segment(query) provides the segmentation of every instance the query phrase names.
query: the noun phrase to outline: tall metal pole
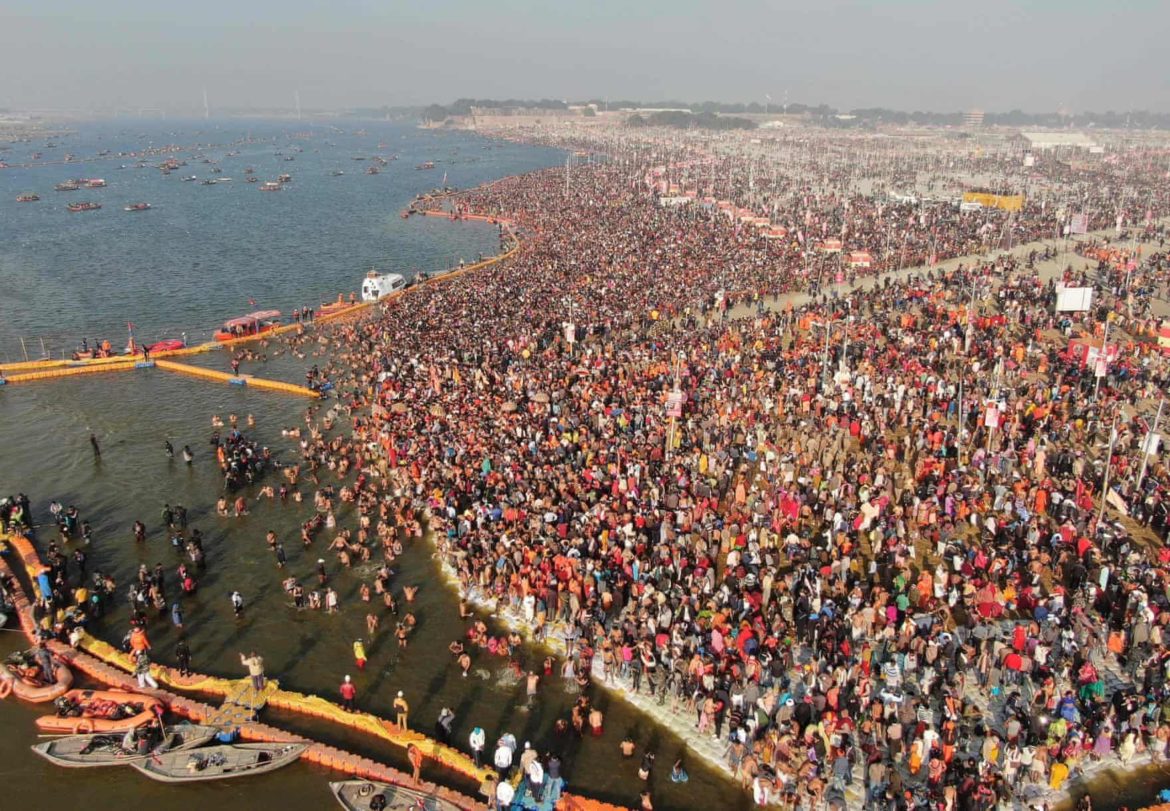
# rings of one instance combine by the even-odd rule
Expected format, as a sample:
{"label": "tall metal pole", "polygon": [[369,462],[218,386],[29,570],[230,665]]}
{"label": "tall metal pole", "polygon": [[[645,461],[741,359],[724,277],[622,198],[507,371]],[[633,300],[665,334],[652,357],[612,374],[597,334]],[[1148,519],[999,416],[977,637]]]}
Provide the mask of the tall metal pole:
{"label": "tall metal pole", "polygon": [[1116,429],[1116,423],[1117,419],[1115,414],[1111,427],[1110,442],[1108,448],[1101,495],[1101,502],[1097,520],[1098,527],[1101,524],[1106,508],[1112,457],[1117,436]]}
{"label": "tall metal pole", "polygon": [[825,340],[822,359],[822,390],[827,389],[828,377],[828,359],[830,332],[830,326],[826,317],[826,323],[822,325],[825,331]]}
{"label": "tall metal pole", "polygon": [[1162,413],[1166,397],[1162,396],[1160,400],[1158,409],[1152,426],[1147,432],[1146,439],[1143,444],[1142,453],[1142,461],[1137,480],[1136,488],[1139,492],[1147,469],[1149,456],[1152,451],[1150,444],[1153,436],[1156,434]]}

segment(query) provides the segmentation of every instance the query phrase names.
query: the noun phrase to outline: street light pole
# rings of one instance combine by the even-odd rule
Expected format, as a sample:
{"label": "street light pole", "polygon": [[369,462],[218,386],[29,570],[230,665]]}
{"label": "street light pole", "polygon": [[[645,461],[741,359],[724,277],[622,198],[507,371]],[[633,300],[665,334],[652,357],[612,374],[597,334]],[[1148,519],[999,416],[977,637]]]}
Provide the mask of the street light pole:
{"label": "street light pole", "polygon": [[1110,473],[1111,469],[1111,461],[1115,445],[1117,435],[1116,428],[1116,423],[1117,419],[1115,414],[1111,427],[1110,438],[1107,454],[1101,494],[1101,501],[1097,520],[1097,524],[1099,528],[1106,509]]}

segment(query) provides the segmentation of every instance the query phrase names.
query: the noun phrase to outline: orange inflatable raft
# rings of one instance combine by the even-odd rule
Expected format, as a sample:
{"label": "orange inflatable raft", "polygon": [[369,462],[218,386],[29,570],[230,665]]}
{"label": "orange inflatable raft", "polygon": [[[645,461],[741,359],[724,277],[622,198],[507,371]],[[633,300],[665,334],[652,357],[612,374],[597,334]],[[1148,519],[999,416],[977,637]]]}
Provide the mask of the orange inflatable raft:
{"label": "orange inflatable raft", "polygon": [[44,684],[20,674],[9,665],[0,664],[0,698],[6,698],[11,694],[24,701],[34,703],[42,703],[56,700],[67,693],[72,686],[73,676],[68,667],[60,662],[54,662],[55,684]]}
{"label": "orange inflatable raft", "polygon": [[40,730],[51,733],[80,734],[99,732],[124,732],[142,725],[157,717],[162,713],[162,702],[149,696],[115,690],[70,690],[60,700],[62,705],[57,714],[38,718],[35,723]]}

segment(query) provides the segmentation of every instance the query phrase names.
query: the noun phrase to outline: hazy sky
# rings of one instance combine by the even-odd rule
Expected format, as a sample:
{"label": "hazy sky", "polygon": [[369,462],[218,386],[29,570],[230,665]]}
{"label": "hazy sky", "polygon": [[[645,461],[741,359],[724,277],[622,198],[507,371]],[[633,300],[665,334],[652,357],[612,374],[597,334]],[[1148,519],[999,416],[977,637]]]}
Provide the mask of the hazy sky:
{"label": "hazy sky", "polygon": [[992,110],[1170,110],[1170,83],[1162,53],[1170,26],[1170,3],[1165,0],[727,0],[365,0],[193,0],[0,0],[0,107],[200,107],[204,85],[213,106],[290,106],[298,88],[305,108],[413,104],[473,97],[615,98],[756,101],[826,103],[841,108],[872,106],[943,111],[973,108]]}

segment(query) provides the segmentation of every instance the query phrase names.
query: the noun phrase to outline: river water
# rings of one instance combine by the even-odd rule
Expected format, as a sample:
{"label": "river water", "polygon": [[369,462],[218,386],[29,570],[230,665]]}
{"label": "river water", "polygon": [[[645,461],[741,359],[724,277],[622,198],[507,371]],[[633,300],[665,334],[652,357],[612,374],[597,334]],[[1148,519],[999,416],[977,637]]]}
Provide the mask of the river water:
{"label": "river water", "polygon": [[[168,596],[179,594],[173,573],[180,559],[161,531],[162,505],[183,504],[207,540],[208,569],[197,595],[182,600],[195,669],[216,675],[241,676],[238,653],[254,649],[265,656],[269,673],[290,688],[334,697],[343,675],[353,675],[361,707],[388,716],[397,689],[412,703],[412,726],[429,732],[444,705],[456,712],[454,743],[464,746],[471,728],[482,725],[491,743],[506,731],[562,756],[569,790],[633,807],[644,785],[636,778],[637,759],[622,761],[617,746],[626,734],[657,752],[658,768],[651,780],[657,808],[745,808],[748,801],[727,778],[689,760],[690,783],[670,783],[669,765],[685,751],[681,741],[602,691],[594,700],[606,713],[606,732],[599,738],[559,738],[552,728],[556,718],[566,717],[576,695],[553,676],[530,710],[502,659],[476,658],[471,678],[461,679],[446,646],[465,632],[454,590],[443,583],[428,545],[410,548],[396,564],[395,587],[421,585],[413,610],[420,624],[408,650],[393,645],[393,618],[385,617],[364,674],[353,669],[351,643],[367,633],[358,588],[371,572],[340,570],[321,546],[302,550],[297,532],[313,505],[253,500],[250,516],[219,519],[213,507],[223,485],[209,443],[211,415],[255,416],[253,435],[280,457],[293,458],[296,441],[282,437],[281,427],[303,424],[303,399],[178,376],[155,369],[0,387],[0,493],[27,492],[38,522],[47,522],[50,499],[76,505],[94,529],[89,567],[114,575],[124,591],[139,565],[162,563],[170,574]],[[286,122],[176,123],[132,121],[85,125],[47,151],[43,140],[0,153],[8,163],[22,163],[35,151],[83,156],[162,144],[236,144],[176,153],[190,162],[168,177],[125,158],[0,170],[0,363],[30,355],[71,350],[83,337],[121,341],[127,320],[148,340],[184,333],[194,342],[223,320],[258,307],[287,308],[326,301],[342,290],[354,290],[365,269],[433,270],[497,250],[497,235],[489,225],[397,216],[413,196],[442,182],[462,187],[561,162],[563,152],[489,142],[467,133],[437,133],[381,123],[323,125]],[[329,808],[329,772],[299,763],[271,777],[177,788],[161,787],[124,770],[55,770],[28,752],[36,709],[0,701],[0,767],[7,801],[72,810],[83,795],[89,808],[122,808],[133,801],[175,809],[284,807],[292,811]],[[340,593],[342,610],[336,615],[292,609],[279,584],[289,574],[311,584],[318,555],[329,560],[330,584]],[[264,719],[404,767],[401,752],[265,710]],[[244,364],[244,371],[298,383],[314,359],[284,356]],[[168,619],[150,627],[156,660],[170,663],[177,634]],[[95,632],[115,644],[127,628],[127,604],[121,599]],[[265,181],[287,171],[294,179],[282,193],[262,194],[243,180],[248,165]],[[179,180],[182,175],[214,176],[197,154],[216,160],[233,182],[208,186]],[[106,189],[58,194],[52,186],[73,177],[105,177]],[[289,569],[279,572],[263,538],[270,528],[285,542]],[[369,177],[354,156],[401,155],[378,175]],[[195,450],[193,465],[165,457],[165,441]],[[243,621],[234,620],[228,598],[237,589],[249,603]],[[101,200],[100,211],[68,213],[66,200]],[[0,631],[0,656],[22,645],[20,635]],[[474,788],[449,775],[423,770],[428,777],[468,792]],[[148,526],[147,544],[134,545],[130,528],[138,518]],[[213,352],[192,361],[226,369],[227,355]],[[357,518],[345,506],[337,514],[339,526],[353,526]],[[149,201],[152,211],[126,214],[124,204]],[[39,192],[39,203],[16,204],[17,193]],[[538,669],[544,654],[529,649],[524,664]],[[89,448],[91,431],[101,443],[100,461]],[[432,172],[413,169],[425,159],[437,162]]]}

